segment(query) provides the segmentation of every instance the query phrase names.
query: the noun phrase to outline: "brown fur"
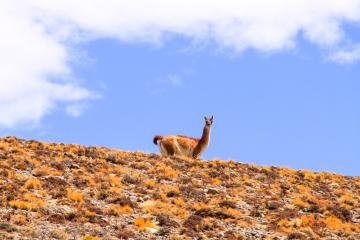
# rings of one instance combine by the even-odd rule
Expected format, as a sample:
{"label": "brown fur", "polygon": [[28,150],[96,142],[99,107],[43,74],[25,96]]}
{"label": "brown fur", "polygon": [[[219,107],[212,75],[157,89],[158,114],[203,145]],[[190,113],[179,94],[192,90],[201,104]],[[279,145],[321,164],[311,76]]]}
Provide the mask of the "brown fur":
{"label": "brown fur", "polygon": [[210,140],[210,131],[211,125],[207,125],[207,123],[204,128],[202,137],[199,141],[198,143],[194,149],[193,154],[193,158],[197,159],[197,158],[201,156],[201,155],[206,149],[209,144]]}
{"label": "brown fur", "polygon": [[190,137],[183,135],[175,135],[178,137],[189,139],[196,141],[197,141],[201,140],[198,138]]}
{"label": "brown fur", "polygon": [[160,148],[160,152],[162,156],[173,156],[173,155],[190,157],[196,159],[200,157],[205,150],[209,144],[210,140],[210,129],[212,124],[213,118],[209,118],[205,117],[205,121],[206,123],[204,128],[202,137],[198,138],[188,137],[183,135],[171,136],[155,136],[153,140],[154,144],[158,144]]}

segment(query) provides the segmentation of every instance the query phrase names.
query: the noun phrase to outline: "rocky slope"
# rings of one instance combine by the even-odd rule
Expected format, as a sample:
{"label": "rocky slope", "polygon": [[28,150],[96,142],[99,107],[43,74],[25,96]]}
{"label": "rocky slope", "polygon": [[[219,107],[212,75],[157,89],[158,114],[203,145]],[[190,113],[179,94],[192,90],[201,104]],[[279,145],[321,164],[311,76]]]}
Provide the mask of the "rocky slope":
{"label": "rocky slope", "polygon": [[158,155],[135,152],[127,152],[101,147],[87,147],[71,144],[59,144],[20,140],[13,137],[0,138],[0,239],[82,239],[86,240],[103,239],[360,239],[360,178],[343,176],[324,172],[298,171],[285,168],[269,167],[261,167],[229,161],[217,160],[206,161],[178,158],[162,158]]}

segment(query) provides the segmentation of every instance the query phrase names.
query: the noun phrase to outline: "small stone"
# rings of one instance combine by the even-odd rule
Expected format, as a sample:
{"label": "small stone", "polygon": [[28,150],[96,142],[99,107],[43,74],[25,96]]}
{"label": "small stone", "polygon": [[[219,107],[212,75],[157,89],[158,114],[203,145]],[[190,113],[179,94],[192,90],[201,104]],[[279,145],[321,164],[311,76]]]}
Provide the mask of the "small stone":
{"label": "small stone", "polygon": [[145,230],[153,234],[157,233],[158,231],[159,230],[151,227],[145,227]]}
{"label": "small stone", "polygon": [[219,192],[215,189],[210,188],[210,189],[207,190],[207,193],[209,194],[216,195],[214,194],[219,194]]}
{"label": "small stone", "polygon": [[296,239],[307,239],[307,237],[304,233],[298,232],[293,232],[289,234],[287,239],[289,240]]}
{"label": "small stone", "polygon": [[266,207],[267,205],[267,209],[271,210],[275,210],[279,208],[281,205],[281,203],[277,201],[269,201],[268,203],[267,201]]}

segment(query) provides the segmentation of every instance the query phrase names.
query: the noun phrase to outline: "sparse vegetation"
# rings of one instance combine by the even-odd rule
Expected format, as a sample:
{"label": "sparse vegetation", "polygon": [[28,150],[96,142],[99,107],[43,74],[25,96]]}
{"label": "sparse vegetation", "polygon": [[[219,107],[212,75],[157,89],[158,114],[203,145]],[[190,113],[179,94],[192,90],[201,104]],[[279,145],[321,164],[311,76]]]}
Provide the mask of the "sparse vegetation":
{"label": "sparse vegetation", "polygon": [[163,158],[154,154],[134,153],[98,147],[86,147],[74,144],[59,144],[20,140],[13,137],[0,138],[0,211],[0,239],[81,239],[86,240],[109,239],[268,239],[360,239],[360,178],[322,172],[317,173],[306,170],[298,171],[286,168],[266,167],[221,160],[201,161],[188,158]]}

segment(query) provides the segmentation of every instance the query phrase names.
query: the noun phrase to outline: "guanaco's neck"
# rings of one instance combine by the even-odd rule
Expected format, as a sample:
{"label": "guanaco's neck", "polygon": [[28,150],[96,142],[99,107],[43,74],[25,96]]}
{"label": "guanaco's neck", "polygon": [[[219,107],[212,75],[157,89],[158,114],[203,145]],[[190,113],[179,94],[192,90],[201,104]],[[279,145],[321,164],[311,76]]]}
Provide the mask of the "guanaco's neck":
{"label": "guanaco's neck", "polygon": [[210,141],[210,136],[211,126],[205,124],[205,127],[204,127],[202,136],[199,142],[199,144],[202,143],[200,144],[208,145]]}
{"label": "guanaco's neck", "polygon": [[210,141],[210,130],[211,126],[207,125],[205,125],[202,136],[198,143],[193,152],[193,156],[196,160],[198,158],[207,147]]}

